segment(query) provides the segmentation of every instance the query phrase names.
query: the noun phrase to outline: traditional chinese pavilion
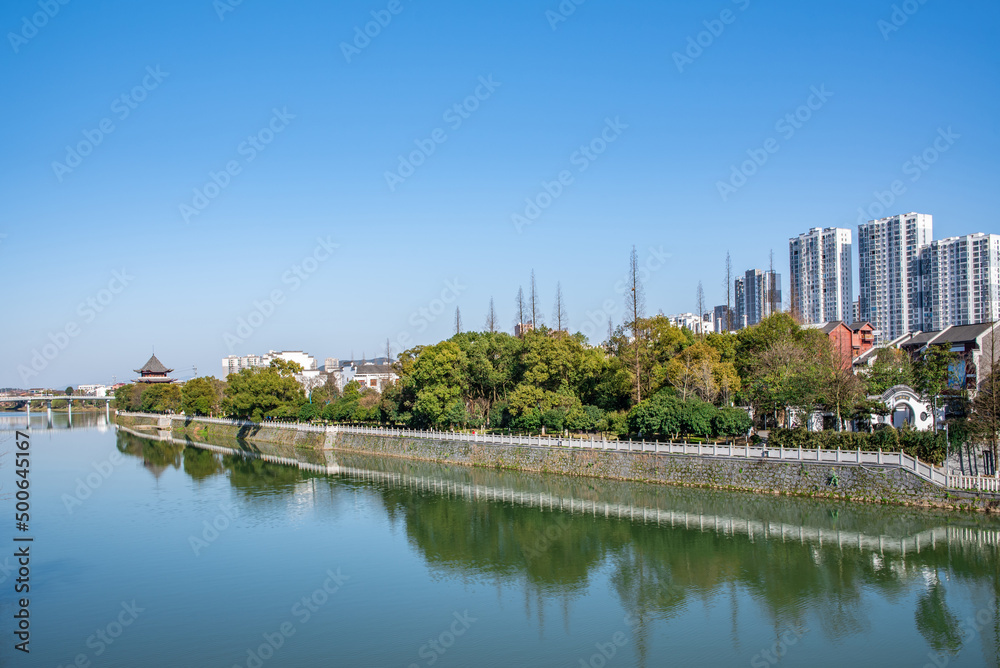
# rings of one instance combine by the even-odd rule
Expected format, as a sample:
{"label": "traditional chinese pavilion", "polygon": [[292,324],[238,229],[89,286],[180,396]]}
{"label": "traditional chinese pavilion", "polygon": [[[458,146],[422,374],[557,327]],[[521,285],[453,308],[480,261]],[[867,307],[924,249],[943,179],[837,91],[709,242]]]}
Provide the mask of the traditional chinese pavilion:
{"label": "traditional chinese pavilion", "polygon": [[175,379],[168,377],[168,374],[174,370],[167,368],[153,354],[141,369],[133,370],[140,374],[140,378],[136,379],[136,383],[172,383]]}

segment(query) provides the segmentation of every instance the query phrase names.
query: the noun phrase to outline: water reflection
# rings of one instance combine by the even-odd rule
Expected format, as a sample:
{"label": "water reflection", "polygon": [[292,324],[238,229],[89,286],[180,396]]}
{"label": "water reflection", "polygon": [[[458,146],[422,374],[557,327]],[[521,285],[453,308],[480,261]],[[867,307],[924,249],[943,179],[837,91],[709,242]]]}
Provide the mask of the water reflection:
{"label": "water reflection", "polygon": [[[167,433],[160,442],[118,430],[118,449],[141,460],[154,476],[171,466],[199,481],[226,475],[244,503],[256,503],[261,495],[295,496],[305,480],[318,487],[361,489],[380,504],[391,521],[404,529],[411,547],[441,576],[523,585],[528,613],[534,599],[539,616],[543,599],[569,601],[582,595],[598,571],[607,571],[615,597],[638,622],[634,632],[639,662],[645,663],[652,626],[681,616],[694,602],[726,602],[732,611],[732,642],[738,645],[737,608],[748,599],[777,635],[787,630],[820,635],[834,643],[871,632],[878,601],[912,608],[912,626],[932,649],[953,657],[971,644],[978,644],[987,663],[997,663],[1000,610],[1000,523],[990,517],[891,507],[866,506],[576,478],[525,474],[332,452],[320,453],[241,442],[230,447],[173,438]],[[979,614],[979,628],[971,630],[968,620]]]}
{"label": "water reflection", "polygon": [[33,410],[29,415],[24,412],[8,412],[0,411],[0,432],[6,431],[23,430],[30,424],[31,429],[36,430],[58,429],[92,429],[102,432],[106,432],[113,428],[112,421],[109,415],[103,407],[98,409],[89,408],[83,409],[77,407],[70,413],[64,410],[48,412],[44,410]]}

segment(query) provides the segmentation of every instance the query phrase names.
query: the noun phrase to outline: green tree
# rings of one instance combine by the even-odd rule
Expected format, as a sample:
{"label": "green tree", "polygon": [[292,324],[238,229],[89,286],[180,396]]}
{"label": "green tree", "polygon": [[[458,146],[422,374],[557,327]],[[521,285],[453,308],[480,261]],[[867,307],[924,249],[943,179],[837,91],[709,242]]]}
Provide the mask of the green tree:
{"label": "green tree", "polygon": [[127,384],[117,388],[114,392],[114,405],[117,411],[134,411],[138,410],[138,405],[133,403],[132,393],[134,386],[133,384]]}
{"label": "green tree", "polygon": [[454,404],[463,402],[463,394],[467,386],[467,379],[463,371],[468,360],[457,343],[450,341],[446,341],[422,349],[412,365],[412,375],[406,380],[416,388],[416,397],[413,408],[413,418],[418,426],[443,428],[451,424],[449,416],[454,414]]}
{"label": "green tree", "polygon": [[182,399],[181,405],[184,412],[190,415],[211,415],[218,414],[220,410],[225,391],[226,383],[210,376],[191,379],[184,384],[181,389]]}
{"label": "green tree", "polygon": [[249,419],[259,421],[266,417],[285,419],[293,419],[297,417],[300,407],[305,401],[305,394],[301,386],[293,375],[302,370],[300,365],[282,360],[273,360],[269,366],[243,369],[239,372],[228,376],[222,407],[226,413],[240,419]]}
{"label": "green tree", "polygon": [[880,395],[896,385],[914,386],[913,367],[909,355],[897,348],[885,347],[878,350],[871,364],[861,369],[858,374],[866,384],[868,395]]}
{"label": "green tree", "polygon": [[752,426],[752,421],[747,412],[744,410],[736,408],[720,408],[712,419],[712,425],[713,433],[718,436],[738,436],[747,434]]}
{"label": "green tree", "polygon": [[917,358],[913,364],[914,385],[916,390],[927,397],[932,398],[945,393],[956,379],[953,366],[959,359],[957,354],[950,351],[948,345],[942,344],[927,347]]}
{"label": "green tree", "polygon": [[139,409],[145,412],[166,413],[180,410],[182,398],[181,386],[171,383],[142,384]]}

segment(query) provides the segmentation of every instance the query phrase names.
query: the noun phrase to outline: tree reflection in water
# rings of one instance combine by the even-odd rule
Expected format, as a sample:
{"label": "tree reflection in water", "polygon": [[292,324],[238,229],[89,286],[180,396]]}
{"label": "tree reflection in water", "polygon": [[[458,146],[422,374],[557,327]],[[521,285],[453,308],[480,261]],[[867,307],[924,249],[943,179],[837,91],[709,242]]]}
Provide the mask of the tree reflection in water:
{"label": "tree reflection in water", "polygon": [[[524,474],[336,453],[336,465],[377,473],[371,480],[355,475],[325,476],[259,460],[246,447],[224,456],[173,443],[158,443],[119,432],[119,450],[140,458],[155,475],[167,466],[180,467],[196,481],[225,473],[245,503],[253,503],[257,494],[291,494],[306,478],[332,489],[345,486],[365,490],[381,504],[392,523],[404,526],[409,543],[440,576],[523,586],[529,616],[533,599],[541,622],[544,600],[560,600],[566,618],[571,600],[584,595],[596,570],[611,567],[610,583],[624,610],[639,622],[634,632],[639,658],[644,659],[651,622],[679,617],[691,603],[728,599],[733,607],[732,643],[739,644],[735,613],[739,591],[747,594],[777,636],[784,631],[809,629],[834,641],[869,633],[873,621],[865,601],[872,594],[897,605],[913,597],[915,627],[933,650],[954,654],[963,649],[962,616],[950,609],[945,588],[960,583],[977,592],[979,608],[990,611],[991,623],[981,633],[987,660],[997,661],[1000,564],[997,545],[1000,526],[993,518],[883,507],[849,505],[598,480]],[[820,542],[783,533],[779,536],[734,529],[755,524],[801,528],[803,535],[820,528],[844,540]],[[723,518],[723,528],[645,521],[643,509],[677,512],[685,517]],[[634,518],[599,512],[606,504],[635,508]],[[554,504],[553,497],[580,504],[572,512]],[[876,538],[885,545],[879,550],[856,544]],[[916,549],[906,548],[920,535],[932,536]]]}

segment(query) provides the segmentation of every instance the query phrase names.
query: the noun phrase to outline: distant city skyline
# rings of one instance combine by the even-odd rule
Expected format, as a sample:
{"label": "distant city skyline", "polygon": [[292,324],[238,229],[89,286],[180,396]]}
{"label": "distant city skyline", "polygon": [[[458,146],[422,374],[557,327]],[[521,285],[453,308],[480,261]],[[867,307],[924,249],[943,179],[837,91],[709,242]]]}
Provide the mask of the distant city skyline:
{"label": "distant city skyline", "polygon": [[725,2],[713,7],[676,3],[585,3],[553,22],[558,3],[473,6],[457,2],[409,3],[360,47],[356,36],[385,4],[299,2],[286,6],[245,2],[221,12],[204,0],[140,7],[121,1],[58,4],[58,12],[35,25],[39,3],[17,1],[0,9],[7,46],[0,73],[17,98],[9,114],[0,182],[0,274],[7,284],[9,315],[0,331],[0,387],[53,387],[127,379],[155,350],[169,367],[214,375],[225,355],[299,348],[319,357],[405,348],[451,337],[456,306],[466,329],[483,329],[491,297],[502,330],[513,331],[515,295],[535,271],[543,313],[550,313],[560,281],[570,328],[601,342],[609,319],[620,324],[630,248],[635,244],[644,273],[647,314],[694,312],[698,282],[703,284],[707,309],[726,302],[725,257],[731,253],[733,278],[773,263],[789,299],[788,239],[815,227],[857,230],[859,223],[912,211],[933,214],[935,239],[999,231],[993,210],[999,148],[996,32],[1000,9],[995,3],[924,4],[900,26],[892,23],[893,3],[849,1],[834,6]]}

